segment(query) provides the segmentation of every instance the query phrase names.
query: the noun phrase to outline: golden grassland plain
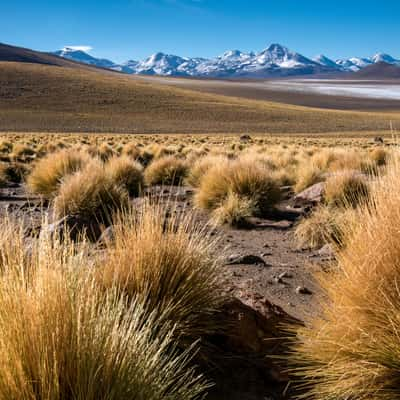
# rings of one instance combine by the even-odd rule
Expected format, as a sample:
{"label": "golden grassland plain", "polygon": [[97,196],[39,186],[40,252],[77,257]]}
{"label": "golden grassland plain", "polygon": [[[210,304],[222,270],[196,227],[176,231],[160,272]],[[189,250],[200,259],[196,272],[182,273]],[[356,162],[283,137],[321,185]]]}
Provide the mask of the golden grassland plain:
{"label": "golden grassland plain", "polygon": [[[330,245],[334,257],[328,269],[319,270],[315,277],[324,293],[318,301],[320,307],[305,325],[289,328],[295,333],[287,357],[292,381],[306,391],[303,398],[388,400],[399,397],[399,268],[399,189],[400,160],[396,136],[375,140],[372,135],[301,136],[229,135],[39,134],[10,132],[0,137],[0,188],[18,187],[47,201],[57,218],[72,216],[84,226],[80,235],[70,239],[70,232],[50,233],[44,220],[39,235],[27,238],[26,227],[11,214],[1,215],[0,231],[0,397],[36,400],[63,398],[122,400],[136,397],[145,400],[203,399],[211,384],[205,360],[212,364],[216,352],[207,347],[207,339],[223,332],[226,327],[218,314],[227,299],[221,283],[221,261],[215,254],[216,239],[209,233],[220,224],[226,229],[243,227],[248,219],[267,217],[276,211],[274,207],[290,192],[290,197],[317,183],[325,187],[318,204],[300,214],[293,231],[293,239],[298,241],[299,250]],[[183,214],[147,197],[145,192],[155,185],[189,186],[191,194]],[[98,238],[103,232],[93,225],[114,227],[113,237],[99,245]],[[196,218],[199,209],[211,221],[201,225]]]}
{"label": "golden grassland plain", "polygon": [[342,132],[389,131],[391,121],[395,127],[400,119],[400,114],[395,112],[366,112],[327,110],[204,93],[147,82],[137,78],[107,71],[7,62],[1,62],[0,67],[0,124],[2,131],[64,132],[159,133],[309,133]]}

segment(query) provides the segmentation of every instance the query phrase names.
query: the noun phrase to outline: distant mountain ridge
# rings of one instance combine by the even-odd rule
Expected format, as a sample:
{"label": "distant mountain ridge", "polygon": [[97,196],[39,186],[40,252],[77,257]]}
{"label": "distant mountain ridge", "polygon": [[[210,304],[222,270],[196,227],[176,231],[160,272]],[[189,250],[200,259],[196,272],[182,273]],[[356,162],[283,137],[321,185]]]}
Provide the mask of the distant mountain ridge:
{"label": "distant mountain ridge", "polygon": [[107,59],[96,58],[85,52],[68,46],[51,54],[72,60],[100,67],[107,68],[130,74],[139,74],[172,76],[231,78],[258,78],[295,76],[319,74],[331,74],[345,72],[357,72],[369,66],[383,62],[400,67],[400,61],[385,53],[379,53],[367,58],[354,57],[346,59],[333,60],[323,55],[310,59],[279,44],[272,44],[260,52],[243,52],[239,50],[230,50],[221,55],[210,59],[200,58],[188,58],[159,52],[141,61],[132,60],[119,64]]}

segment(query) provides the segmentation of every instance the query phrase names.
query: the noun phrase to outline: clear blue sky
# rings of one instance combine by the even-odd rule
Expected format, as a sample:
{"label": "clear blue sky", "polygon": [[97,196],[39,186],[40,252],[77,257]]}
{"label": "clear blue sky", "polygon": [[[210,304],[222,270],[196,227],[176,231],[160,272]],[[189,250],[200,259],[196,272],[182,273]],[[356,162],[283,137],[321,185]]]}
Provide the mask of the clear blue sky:
{"label": "clear blue sky", "polygon": [[85,45],[93,47],[91,54],[112,59],[119,62],[129,59],[141,59],[157,51],[186,56],[197,56],[210,57],[218,55],[229,49],[252,50],[259,51],[273,42],[280,43],[309,57],[323,53],[333,58],[371,55],[379,50],[400,58],[400,0],[318,0],[110,0],[2,0],[0,12],[0,41],[45,51],[56,50],[66,45]]}

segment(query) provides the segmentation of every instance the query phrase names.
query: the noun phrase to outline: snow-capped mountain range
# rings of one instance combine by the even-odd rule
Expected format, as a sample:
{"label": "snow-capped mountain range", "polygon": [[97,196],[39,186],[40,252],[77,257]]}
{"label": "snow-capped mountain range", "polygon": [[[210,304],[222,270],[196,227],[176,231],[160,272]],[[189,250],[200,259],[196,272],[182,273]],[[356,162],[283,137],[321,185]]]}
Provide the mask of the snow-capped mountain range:
{"label": "snow-capped mountain range", "polygon": [[213,59],[197,58],[189,58],[161,53],[157,53],[141,61],[130,60],[121,64],[105,59],[96,58],[81,50],[71,47],[67,47],[52,54],[69,59],[130,74],[140,74],[170,76],[216,77],[232,78],[247,77],[256,78],[319,74],[345,72],[356,72],[369,65],[383,62],[400,66],[400,61],[385,53],[378,53],[369,58],[357,58],[341,59],[334,61],[323,55],[310,59],[279,44],[273,44],[261,52],[242,52],[238,50],[231,50]]}

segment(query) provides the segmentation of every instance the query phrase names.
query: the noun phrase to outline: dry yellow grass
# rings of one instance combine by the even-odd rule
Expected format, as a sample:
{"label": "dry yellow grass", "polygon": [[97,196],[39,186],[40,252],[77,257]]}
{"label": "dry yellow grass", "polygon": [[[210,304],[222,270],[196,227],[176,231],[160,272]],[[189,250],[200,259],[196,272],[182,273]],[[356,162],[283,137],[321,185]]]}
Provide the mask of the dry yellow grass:
{"label": "dry yellow grass", "polygon": [[214,314],[221,304],[222,297],[218,275],[219,260],[211,254],[215,241],[211,240],[206,226],[196,223],[192,214],[186,214],[181,211],[169,212],[166,206],[146,202],[139,209],[121,215],[115,226],[115,241],[109,245],[106,260],[101,263],[100,278],[106,287],[117,285],[128,298],[137,297],[145,302],[151,309],[157,308],[168,313],[168,319],[172,320],[183,339],[190,342],[222,329]]}
{"label": "dry yellow grass", "polygon": [[209,155],[200,158],[195,161],[193,165],[189,169],[188,174],[184,182],[193,187],[198,187],[202,178],[208,170],[212,167],[226,163],[228,160],[227,158],[222,156]]}
{"label": "dry yellow grass", "polygon": [[177,352],[173,337],[175,328],[160,313],[150,309],[133,297],[129,304],[118,296],[116,288],[111,286],[106,293],[98,287],[93,268],[84,244],[77,247],[68,242],[60,243],[55,237],[43,236],[32,245],[29,257],[24,248],[24,233],[20,226],[2,219],[0,233],[0,354],[0,399],[37,400],[70,399],[85,400],[126,400],[134,398],[144,400],[162,400],[201,399],[208,385],[188,364],[193,354],[191,346],[185,351]]}
{"label": "dry yellow grass", "polygon": [[125,155],[125,156],[111,158],[107,163],[105,167],[106,173],[111,181],[127,190],[130,196],[138,196],[141,192],[143,188],[144,182],[143,172],[143,168],[140,163]]}
{"label": "dry yellow grass", "polygon": [[63,182],[59,189],[58,193],[54,200],[54,210],[57,217],[60,218],[64,216],[76,216],[83,222],[89,224],[100,224],[109,225],[115,212],[123,209],[128,206],[128,194],[125,189],[119,186],[113,181],[109,177],[106,173],[103,165],[99,162],[92,161],[82,170],[77,172],[73,175],[68,176]]}
{"label": "dry yellow grass", "polygon": [[400,343],[399,339],[400,311],[399,272],[400,259],[399,236],[400,213],[399,180],[400,167],[397,161],[373,188],[371,195],[372,200],[354,216],[353,223],[343,227],[346,231],[346,246],[338,255],[338,267],[336,273],[321,277],[320,283],[327,296],[322,302],[322,315],[313,319],[304,327],[299,330],[298,336],[299,342],[295,346],[294,360],[298,362],[298,375],[302,378],[308,391],[305,397],[319,400],[332,399],[352,399],[391,400],[399,398],[399,367],[400,360],[399,351]]}
{"label": "dry yellow grass", "polygon": [[64,150],[50,154],[46,157],[37,162],[28,178],[27,183],[30,190],[45,197],[50,198],[55,195],[63,179],[67,176],[76,172],[85,166],[89,162],[90,158],[87,154],[73,150]]}
{"label": "dry yellow grass", "polygon": [[149,166],[146,169],[144,175],[146,185],[178,185],[182,183],[187,173],[188,169],[187,165],[184,161],[177,158],[173,156],[168,156],[164,157],[158,158],[151,162]]}
{"label": "dry yellow grass", "polygon": [[368,183],[365,176],[357,172],[343,170],[345,171],[338,172],[332,175],[326,180],[324,190],[324,200],[328,205],[337,206],[351,206],[355,207],[367,199],[369,191]]}
{"label": "dry yellow grass", "polygon": [[198,207],[206,209],[216,209],[221,205],[230,193],[249,198],[253,201],[258,213],[263,214],[271,209],[280,197],[280,191],[272,177],[270,171],[262,165],[256,164],[241,160],[235,160],[209,169],[200,182],[200,185],[195,197],[195,202]]}

